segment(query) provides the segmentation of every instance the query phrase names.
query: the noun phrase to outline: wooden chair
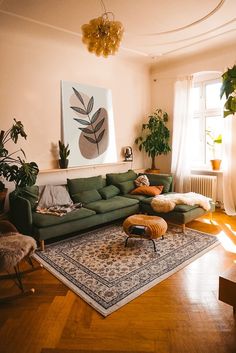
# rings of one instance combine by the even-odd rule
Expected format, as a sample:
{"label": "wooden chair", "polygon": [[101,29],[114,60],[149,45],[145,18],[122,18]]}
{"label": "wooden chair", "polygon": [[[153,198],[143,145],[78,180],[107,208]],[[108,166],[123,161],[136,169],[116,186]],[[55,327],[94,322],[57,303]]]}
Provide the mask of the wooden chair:
{"label": "wooden chair", "polygon": [[21,295],[27,295],[31,294],[35,292],[34,287],[29,290],[25,290],[22,281],[22,275],[30,271],[20,272],[20,262],[25,259],[31,266],[31,271],[38,268],[35,268],[31,259],[31,256],[37,247],[35,239],[29,236],[24,235],[20,234],[12,223],[4,220],[5,221],[0,221],[0,272],[7,272],[7,274],[0,275],[0,280],[9,279],[13,279],[15,283],[19,288],[21,292],[19,295],[8,297],[0,298],[0,302],[15,298]]}

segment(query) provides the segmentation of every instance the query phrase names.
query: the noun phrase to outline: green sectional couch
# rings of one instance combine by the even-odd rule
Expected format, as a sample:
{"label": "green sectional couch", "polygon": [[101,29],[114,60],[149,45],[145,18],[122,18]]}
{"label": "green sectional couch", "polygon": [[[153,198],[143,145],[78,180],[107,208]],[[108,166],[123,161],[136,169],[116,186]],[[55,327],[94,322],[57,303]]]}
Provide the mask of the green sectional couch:
{"label": "green sectional couch", "polygon": [[[130,215],[141,212],[160,216],[171,222],[183,225],[192,220],[206,213],[201,207],[193,206],[179,205],[171,212],[158,214],[153,211],[151,205],[152,197],[145,195],[131,195],[130,193],[135,187],[134,181],[138,176],[132,169],[124,173],[108,173],[105,178],[101,176],[82,178],[68,179],[66,186],[73,203],[82,203],[82,207],[74,210],[61,217],[53,215],[37,213],[36,208],[39,195],[39,186],[29,187],[12,192],[9,197],[11,220],[21,233],[31,235],[39,241],[43,250],[44,248],[44,241],[53,238],[64,235],[70,235],[89,228],[100,225],[120,219],[123,219]],[[173,192],[173,176],[166,174],[145,174],[149,177],[150,185],[163,185],[163,193]]]}

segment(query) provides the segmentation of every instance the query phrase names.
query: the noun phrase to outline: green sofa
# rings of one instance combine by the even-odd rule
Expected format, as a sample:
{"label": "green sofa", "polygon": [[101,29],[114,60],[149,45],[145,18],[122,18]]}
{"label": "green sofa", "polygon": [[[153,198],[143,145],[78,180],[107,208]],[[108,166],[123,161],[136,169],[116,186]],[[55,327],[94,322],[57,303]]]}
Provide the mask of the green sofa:
{"label": "green sofa", "polygon": [[[87,229],[120,219],[124,219],[130,215],[141,212],[160,216],[168,221],[179,224],[184,225],[190,221],[206,213],[201,207],[195,206],[178,205],[172,212],[158,214],[153,211],[151,205],[152,197],[145,195],[131,195],[130,193],[135,187],[134,181],[138,175],[132,170],[122,173],[108,173],[105,178],[98,176],[85,178],[67,179],[67,188],[71,198],[74,203],[82,202],[83,208],[76,209],[61,217],[38,213],[36,212],[36,208],[39,192],[38,186],[28,187],[11,193],[9,197],[10,211],[11,220],[21,233],[31,235],[39,241],[43,250],[44,248],[44,241],[53,238],[64,235],[74,234],[80,231]],[[145,174],[149,177],[150,185],[163,185],[163,193],[173,192],[173,176],[166,174]],[[212,204],[212,211],[215,209]]]}

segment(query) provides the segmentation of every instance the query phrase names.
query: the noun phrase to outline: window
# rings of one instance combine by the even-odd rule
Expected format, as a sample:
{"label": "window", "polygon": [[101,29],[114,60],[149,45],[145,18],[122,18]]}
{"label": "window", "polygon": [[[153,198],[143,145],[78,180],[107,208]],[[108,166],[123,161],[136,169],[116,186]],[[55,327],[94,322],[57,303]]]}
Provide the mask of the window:
{"label": "window", "polygon": [[206,80],[206,75],[204,81],[203,76],[195,82],[193,90],[193,109],[194,113],[192,123],[192,139],[193,143],[192,158],[192,167],[205,167],[209,166],[209,161],[212,159],[221,159],[222,151],[222,144],[218,143],[213,143],[213,140],[222,135],[223,127],[223,105],[224,103],[220,98],[221,79],[212,79]]}

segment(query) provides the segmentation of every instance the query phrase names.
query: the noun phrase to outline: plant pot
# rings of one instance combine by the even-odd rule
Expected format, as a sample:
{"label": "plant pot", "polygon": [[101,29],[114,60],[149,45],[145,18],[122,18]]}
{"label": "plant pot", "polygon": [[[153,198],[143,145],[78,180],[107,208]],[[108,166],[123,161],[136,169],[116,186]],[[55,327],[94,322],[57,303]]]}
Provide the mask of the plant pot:
{"label": "plant pot", "polygon": [[221,162],[221,160],[219,159],[213,159],[215,160],[210,160],[212,167],[213,170],[220,170]]}
{"label": "plant pot", "polygon": [[2,191],[0,191],[0,213],[3,213],[4,211],[4,206],[7,193],[8,189],[6,188]]}
{"label": "plant pot", "polygon": [[149,169],[151,168],[145,170],[146,173],[155,174],[159,174],[160,173],[160,169]]}
{"label": "plant pot", "polygon": [[65,169],[69,167],[68,166],[69,160],[67,159],[65,160],[59,159],[59,165],[61,169]]}

